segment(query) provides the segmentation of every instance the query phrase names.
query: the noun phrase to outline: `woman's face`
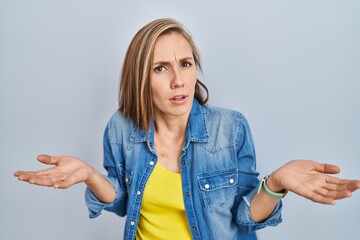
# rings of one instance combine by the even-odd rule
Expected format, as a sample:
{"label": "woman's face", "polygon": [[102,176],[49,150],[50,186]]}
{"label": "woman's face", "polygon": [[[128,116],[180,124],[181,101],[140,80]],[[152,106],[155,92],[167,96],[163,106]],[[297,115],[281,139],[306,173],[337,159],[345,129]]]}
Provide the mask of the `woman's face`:
{"label": "woman's face", "polygon": [[191,110],[193,98],[194,98],[195,86],[197,79],[196,65],[193,57],[191,45],[187,41],[182,35],[176,32],[172,32],[161,36],[156,40],[154,51],[153,60],[150,76],[152,99],[155,113],[155,117],[178,117],[182,116],[187,118]]}

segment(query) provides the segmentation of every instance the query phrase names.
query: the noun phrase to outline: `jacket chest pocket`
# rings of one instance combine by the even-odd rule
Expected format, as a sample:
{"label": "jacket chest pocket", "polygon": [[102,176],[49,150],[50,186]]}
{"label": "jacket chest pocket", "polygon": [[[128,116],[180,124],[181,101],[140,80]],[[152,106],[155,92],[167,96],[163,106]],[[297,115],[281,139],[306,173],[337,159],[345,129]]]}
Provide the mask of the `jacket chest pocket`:
{"label": "jacket chest pocket", "polygon": [[225,170],[203,174],[198,176],[198,182],[200,190],[205,207],[221,207],[234,202],[234,198],[237,194],[238,178],[238,169],[228,169],[230,170]]}

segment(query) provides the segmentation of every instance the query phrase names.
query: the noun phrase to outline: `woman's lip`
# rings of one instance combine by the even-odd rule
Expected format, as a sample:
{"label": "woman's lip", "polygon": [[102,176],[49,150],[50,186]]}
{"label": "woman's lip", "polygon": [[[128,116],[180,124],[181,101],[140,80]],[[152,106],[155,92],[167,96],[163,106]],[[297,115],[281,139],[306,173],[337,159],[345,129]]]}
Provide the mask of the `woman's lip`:
{"label": "woman's lip", "polygon": [[173,97],[168,100],[178,100],[189,97],[186,95],[177,95]]}
{"label": "woman's lip", "polygon": [[177,104],[181,104],[185,103],[188,97],[187,95],[177,95],[173,97],[174,98],[169,99],[172,103]]}

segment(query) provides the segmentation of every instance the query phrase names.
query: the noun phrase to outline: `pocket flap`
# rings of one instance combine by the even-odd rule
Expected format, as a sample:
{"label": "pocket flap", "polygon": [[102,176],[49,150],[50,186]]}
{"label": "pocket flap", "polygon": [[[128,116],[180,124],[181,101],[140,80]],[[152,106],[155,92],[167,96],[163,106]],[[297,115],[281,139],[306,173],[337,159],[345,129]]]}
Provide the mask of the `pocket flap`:
{"label": "pocket flap", "polygon": [[233,186],[237,184],[238,180],[238,170],[236,169],[228,169],[230,170],[225,170],[209,173],[203,174],[198,176],[198,180],[199,186],[202,191],[210,191],[222,188],[225,188]]}

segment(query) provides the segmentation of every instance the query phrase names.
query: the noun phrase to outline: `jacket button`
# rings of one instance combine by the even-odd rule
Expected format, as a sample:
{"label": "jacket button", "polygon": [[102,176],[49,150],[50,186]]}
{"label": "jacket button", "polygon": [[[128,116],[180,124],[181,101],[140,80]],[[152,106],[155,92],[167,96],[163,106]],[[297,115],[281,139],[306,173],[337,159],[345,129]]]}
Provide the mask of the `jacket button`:
{"label": "jacket button", "polygon": [[192,227],[193,230],[197,230],[197,227],[195,226]]}
{"label": "jacket button", "polygon": [[148,163],[152,166],[155,164],[153,163],[155,162],[151,161]]}
{"label": "jacket button", "polygon": [[125,180],[126,184],[127,183],[129,182],[129,178],[126,177]]}
{"label": "jacket button", "polygon": [[182,164],[185,165],[186,163],[185,159],[184,161],[183,159]]}
{"label": "jacket button", "polygon": [[141,193],[141,191],[137,191],[137,193],[135,194],[140,195]]}
{"label": "jacket button", "polygon": [[185,193],[187,197],[188,196],[191,194],[188,192]]}
{"label": "jacket button", "polygon": [[133,227],[135,225],[135,221],[131,221],[130,223]]}
{"label": "jacket button", "polygon": [[230,179],[229,181],[231,185],[232,184],[235,182],[234,179]]}
{"label": "jacket button", "polygon": [[210,187],[210,185],[209,184],[205,184],[204,188],[205,186],[205,189],[209,189]]}

